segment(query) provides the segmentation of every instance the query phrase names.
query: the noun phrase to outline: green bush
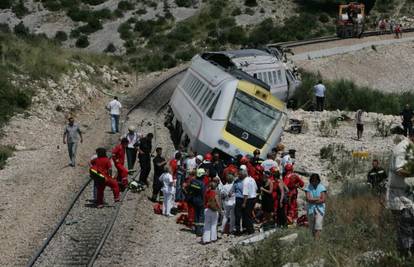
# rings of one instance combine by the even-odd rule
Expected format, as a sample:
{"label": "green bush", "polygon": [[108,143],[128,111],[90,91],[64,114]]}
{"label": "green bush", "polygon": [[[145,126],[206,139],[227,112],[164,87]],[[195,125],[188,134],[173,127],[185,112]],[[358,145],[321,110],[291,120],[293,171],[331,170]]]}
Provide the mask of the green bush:
{"label": "green bush", "polygon": [[78,39],[75,44],[77,46],[75,47],[81,48],[85,48],[89,46],[89,41],[87,36],[83,35],[81,35]]}
{"label": "green bush", "polygon": [[60,41],[58,42],[63,42],[67,40],[68,38],[67,34],[65,33],[67,32],[61,31],[57,31],[55,35],[55,40]]}
{"label": "green bush", "polygon": [[231,15],[233,16],[237,16],[242,14],[242,10],[238,7],[237,7],[232,11]]}
{"label": "green bush", "polygon": [[330,21],[329,15],[325,13],[322,13],[319,17],[319,21],[323,23],[326,23]]}
{"label": "green bush", "polygon": [[16,15],[18,18],[22,18],[24,15],[28,14],[29,11],[28,10],[25,6],[23,0],[19,0],[17,3],[12,6],[12,10]]}
{"label": "green bush", "polygon": [[100,20],[94,17],[91,17],[93,18],[88,19],[88,23],[86,25],[79,27],[79,31],[82,33],[86,34],[90,34],[95,32],[103,28],[102,24],[101,24]]}
{"label": "green bush", "polygon": [[126,22],[124,22],[119,26],[118,31],[120,33],[120,37],[124,40],[130,39],[132,37],[131,28],[130,24]]}
{"label": "green bush", "polygon": [[77,21],[82,21],[86,22],[90,17],[93,17],[93,15],[90,11],[86,10],[82,10],[77,7],[75,7],[68,10],[67,15],[74,21],[79,22]]}
{"label": "green bush", "polygon": [[104,8],[93,12],[93,16],[97,19],[111,19],[113,15],[110,9],[106,8]]}
{"label": "green bush", "polygon": [[0,33],[10,33],[10,28],[8,24],[6,23],[0,23]]}
{"label": "green bush", "polygon": [[10,9],[12,6],[12,2],[13,4],[12,0],[1,0],[0,3],[0,9]]}
{"label": "green bush", "polygon": [[191,28],[187,25],[183,24],[179,24],[173,31],[168,34],[168,38],[170,39],[174,39],[183,42],[191,42],[192,40],[193,34]]}
{"label": "green bush", "polygon": [[246,8],[245,10],[245,14],[252,16],[256,13],[255,12],[254,10],[250,8]]}
{"label": "green bush", "polygon": [[257,1],[255,0],[245,0],[244,3],[245,6],[254,7],[258,5]]}
{"label": "green bush", "polygon": [[83,3],[91,5],[98,5],[103,3],[107,1],[105,0],[82,0]]}
{"label": "green bush", "polygon": [[21,22],[15,26],[14,29],[14,33],[19,36],[24,37],[28,37],[30,34],[29,29],[25,26],[23,22]]}
{"label": "green bush", "polygon": [[14,148],[10,146],[6,146],[0,145],[0,169],[3,169],[6,164],[6,160],[13,155]]}
{"label": "green bush", "polygon": [[126,11],[135,9],[134,8],[134,4],[133,4],[130,2],[126,0],[123,0],[118,3],[118,9],[121,10]]}
{"label": "green bush", "polygon": [[175,0],[175,4],[176,3],[178,7],[190,7],[192,4],[192,0]]}

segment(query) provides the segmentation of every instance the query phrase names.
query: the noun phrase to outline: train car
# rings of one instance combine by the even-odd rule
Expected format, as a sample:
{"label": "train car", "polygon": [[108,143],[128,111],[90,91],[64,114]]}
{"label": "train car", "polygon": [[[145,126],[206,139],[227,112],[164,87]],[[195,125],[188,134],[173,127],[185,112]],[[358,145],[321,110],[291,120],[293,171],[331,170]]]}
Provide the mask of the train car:
{"label": "train car", "polygon": [[[166,120],[166,126],[170,129],[175,144],[183,144],[200,153],[205,153],[213,149],[230,156],[250,154],[256,149],[260,150],[263,157],[279,142],[287,119],[285,103],[272,95],[269,86],[265,83],[236,68],[224,68],[225,62],[217,63],[217,58],[211,61],[211,53],[193,56],[191,64],[184,77],[177,86],[169,103],[170,110]],[[219,58],[227,60],[224,56]]]}
{"label": "train car", "polygon": [[274,55],[269,50],[249,49],[242,49],[244,50],[239,50],[216,52],[207,53],[204,55],[210,59],[208,60],[213,60],[226,67],[236,68],[245,72],[257,79],[258,79],[269,85],[271,94],[283,101],[287,101],[289,97],[293,94],[294,87],[290,85],[287,76],[287,71],[284,64]]}

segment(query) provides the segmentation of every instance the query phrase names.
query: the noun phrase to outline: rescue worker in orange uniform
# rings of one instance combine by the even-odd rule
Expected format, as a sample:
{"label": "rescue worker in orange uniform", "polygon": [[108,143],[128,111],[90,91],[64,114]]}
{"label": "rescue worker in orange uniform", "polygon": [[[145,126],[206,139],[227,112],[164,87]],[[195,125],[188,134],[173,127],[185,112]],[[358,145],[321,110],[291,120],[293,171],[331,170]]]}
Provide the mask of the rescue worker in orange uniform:
{"label": "rescue worker in orange uniform", "polygon": [[296,221],[298,217],[298,209],[297,202],[298,188],[302,188],[304,187],[304,183],[302,179],[300,178],[298,174],[294,173],[293,166],[293,165],[289,163],[285,165],[285,176],[283,177],[283,181],[289,190],[288,194],[289,200],[288,204],[286,208],[287,215],[290,222]]}
{"label": "rescue worker in orange uniform", "polygon": [[129,142],[127,138],[121,138],[121,143],[114,147],[112,151],[112,159],[117,170],[118,175],[117,176],[118,183],[121,185],[121,191],[123,191],[127,188],[128,184],[128,170],[124,167],[125,161],[125,152]]}
{"label": "rescue worker in orange uniform", "polygon": [[97,148],[96,151],[97,157],[91,160],[90,164],[91,166],[91,171],[96,171],[98,175],[102,175],[104,179],[95,179],[96,184],[97,188],[97,208],[103,208],[104,191],[106,186],[108,186],[112,189],[115,203],[120,201],[120,194],[118,184],[116,180],[111,176],[112,168],[111,160],[107,157],[105,148]]}

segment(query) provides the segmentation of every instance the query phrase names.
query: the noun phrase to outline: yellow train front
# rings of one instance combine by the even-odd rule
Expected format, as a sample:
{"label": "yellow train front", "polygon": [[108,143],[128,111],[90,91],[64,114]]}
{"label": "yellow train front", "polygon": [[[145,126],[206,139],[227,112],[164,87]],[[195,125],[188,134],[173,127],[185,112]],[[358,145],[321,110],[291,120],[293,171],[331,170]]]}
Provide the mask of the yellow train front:
{"label": "yellow train front", "polygon": [[260,149],[262,158],[279,142],[287,119],[285,103],[271,95],[269,86],[263,82],[234,67],[228,62],[221,62],[217,59],[213,60],[197,54],[192,60],[192,64],[175,90],[170,102],[170,113],[167,117],[166,124],[172,132],[173,139],[177,145],[182,144],[201,154],[211,151],[216,150],[231,156],[250,154],[256,149]]}

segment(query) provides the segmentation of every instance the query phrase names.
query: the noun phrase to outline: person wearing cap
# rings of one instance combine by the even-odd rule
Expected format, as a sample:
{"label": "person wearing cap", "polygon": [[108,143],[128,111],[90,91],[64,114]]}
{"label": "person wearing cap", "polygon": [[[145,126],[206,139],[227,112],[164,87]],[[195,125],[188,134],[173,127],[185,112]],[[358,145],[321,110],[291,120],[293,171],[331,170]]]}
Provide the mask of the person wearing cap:
{"label": "person wearing cap", "polygon": [[192,179],[189,185],[186,190],[187,192],[187,200],[190,205],[194,208],[195,214],[194,220],[195,230],[195,234],[198,236],[202,236],[203,232],[204,220],[204,197],[205,187],[203,181],[205,174],[205,169],[199,168],[196,172],[196,179]]}
{"label": "person wearing cap", "polygon": [[122,106],[120,102],[119,103],[118,98],[116,95],[113,100],[109,102],[107,106],[105,107],[110,111],[111,119],[111,129],[113,134],[119,132],[119,122],[120,114]]}
{"label": "person wearing cap", "polygon": [[129,126],[128,128],[128,132],[125,136],[128,140],[128,145],[126,149],[127,162],[128,170],[132,170],[134,167],[136,160],[140,137],[136,131],[135,127],[133,126]]}
{"label": "person wearing cap", "polygon": [[243,210],[243,223],[246,228],[247,233],[249,234],[253,234],[254,232],[254,228],[253,224],[254,220],[253,215],[253,210],[255,205],[257,194],[257,190],[258,190],[256,182],[252,177],[247,175],[247,171],[241,168],[241,170],[240,171],[245,178],[243,180],[243,202],[242,206]]}
{"label": "person wearing cap", "polygon": [[242,227],[245,227],[245,223],[244,220],[241,224],[243,212],[243,181],[247,175],[247,168],[245,165],[241,165],[239,169],[237,178],[233,184],[230,194],[234,194],[235,198],[235,210],[234,208],[235,216],[235,230],[234,234],[237,235],[241,235],[242,231]]}
{"label": "person wearing cap", "polygon": [[83,141],[83,137],[80,128],[79,124],[75,123],[74,124],[74,119],[71,115],[68,119],[68,123],[65,127],[63,135],[63,144],[67,144],[69,157],[70,161],[69,166],[74,167],[76,166],[76,157],[78,142],[82,143]]}
{"label": "person wearing cap", "polygon": [[124,137],[123,139],[122,137],[120,144],[119,144],[112,149],[112,159],[117,170],[117,177],[118,183],[122,184],[121,185],[120,187],[121,191],[125,190],[127,188],[128,184],[128,170],[124,167],[125,161],[125,151],[128,144],[128,139]]}
{"label": "person wearing cap", "polygon": [[315,173],[310,176],[309,185],[305,190],[306,194],[307,208],[307,213],[309,225],[309,228],[312,232],[312,234],[317,241],[320,237],[320,233],[322,229],[323,220],[325,213],[325,202],[327,190],[321,183],[320,176]]}

